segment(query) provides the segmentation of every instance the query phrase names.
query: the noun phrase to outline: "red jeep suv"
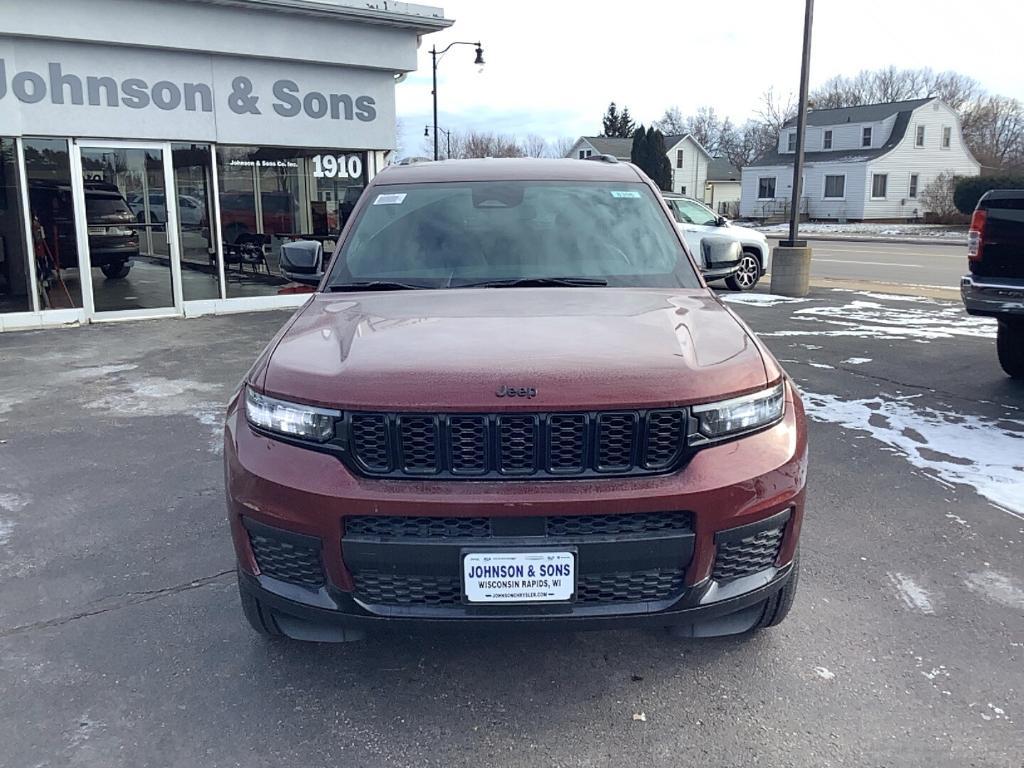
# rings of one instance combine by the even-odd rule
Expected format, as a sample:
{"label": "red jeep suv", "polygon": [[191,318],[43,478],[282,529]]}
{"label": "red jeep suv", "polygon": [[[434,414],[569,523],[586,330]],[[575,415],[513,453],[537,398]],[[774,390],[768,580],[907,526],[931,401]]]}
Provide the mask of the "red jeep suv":
{"label": "red jeep suv", "polygon": [[738,634],[781,622],[795,597],[806,472],[805,418],[796,387],[750,330],[707,289],[656,188],[636,167],[605,157],[595,160],[490,159],[393,165],[376,176],[358,203],[316,291],[266,347],[228,407],[225,443],[226,493],[244,614],[257,632],[308,640],[348,641],[381,624],[506,625],[511,622],[564,627],[670,626],[686,636]]}

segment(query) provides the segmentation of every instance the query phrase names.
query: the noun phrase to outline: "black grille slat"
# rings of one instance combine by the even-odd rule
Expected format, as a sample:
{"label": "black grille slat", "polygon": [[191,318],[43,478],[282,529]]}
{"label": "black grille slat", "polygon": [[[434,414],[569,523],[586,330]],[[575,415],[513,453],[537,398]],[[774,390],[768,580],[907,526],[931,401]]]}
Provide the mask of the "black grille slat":
{"label": "black grille slat", "polygon": [[437,472],[439,468],[438,435],[438,420],[436,416],[404,415],[398,419],[401,453],[401,465],[404,471],[413,474],[428,474]]}
{"label": "black grille slat", "polygon": [[681,411],[677,410],[667,410],[665,411],[653,411],[648,414],[646,425],[646,440],[644,444],[644,466],[654,469],[669,466],[675,461],[681,449],[684,436],[685,420]]}
{"label": "black grille slat", "polygon": [[676,408],[645,411],[469,414],[415,413],[352,413],[348,419],[350,456],[342,455],[352,468],[366,475],[398,478],[431,475],[452,479],[494,478],[499,479],[528,479],[639,475],[671,471],[680,465],[686,455],[687,409]]}
{"label": "black grille slat", "polygon": [[[654,570],[583,574],[577,577],[576,604],[591,604],[625,603],[668,599],[680,596],[684,590],[684,569]],[[363,570],[356,575],[356,596],[369,605],[424,606],[452,606],[461,604],[461,584],[459,579],[451,577],[385,573],[380,571]]]}
{"label": "black grille slat", "polygon": [[324,580],[319,550],[310,547],[306,547],[275,537],[251,531],[250,540],[254,555],[261,574],[283,581],[308,587],[317,588],[323,584]]}
{"label": "black grille slat", "polygon": [[713,577],[717,581],[723,582],[733,580],[765,570],[773,566],[777,559],[785,528],[780,527],[760,532],[736,541],[720,543],[717,548]]}
{"label": "black grille slat", "polygon": [[553,414],[548,417],[548,469],[553,472],[580,472],[585,468],[587,423],[585,414]]}
{"label": "black grille slat", "polygon": [[409,517],[364,515],[345,517],[345,535],[372,536],[392,538],[481,538],[491,536],[490,518],[478,517],[461,518],[455,517],[427,517],[423,516]]}
{"label": "black grille slat", "polygon": [[[687,512],[655,512],[647,513],[556,516],[545,518],[546,538],[551,539],[574,537],[655,533],[692,533],[692,515]],[[361,515],[346,517],[345,522],[345,535],[370,536],[386,538],[493,538],[490,517],[438,517],[416,516],[412,517]]]}
{"label": "black grille slat", "polygon": [[480,416],[457,416],[449,418],[450,470],[456,474],[481,474],[487,470],[487,433],[488,427],[486,417]]}
{"label": "black grille slat", "polygon": [[389,422],[386,416],[382,414],[357,414],[352,417],[351,427],[353,448],[363,466],[372,471],[379,472],[386,472],[391,469],[390,456],[391,452],[390,447]]}
{"label": "black grille slat", "polygon": [[634,451],[636,439],[637,418],[635,413],[604,413],[599,416],[597,427],[597,468],[602,471],[620,471],[629,469],[634,463]]}
{"label": "black grille slat", "polygon": [[499,453],[499,470],[507,474],[526,474],[535,471],[537,467],[537,446],[538,418],[533,415],[502,415],[498,417]]}

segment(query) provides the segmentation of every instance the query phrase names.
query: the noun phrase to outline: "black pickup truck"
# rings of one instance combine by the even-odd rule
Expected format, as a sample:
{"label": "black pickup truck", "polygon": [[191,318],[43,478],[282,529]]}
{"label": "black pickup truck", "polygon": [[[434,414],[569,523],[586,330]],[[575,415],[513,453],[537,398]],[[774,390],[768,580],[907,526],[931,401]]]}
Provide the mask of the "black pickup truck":
{"label": "black pickup truck", "polygon": [[961,294],[968,314],[997,318],[998,322],[997,349],[1001,366],[1010,377],[1024,380],[1024,189],[989,191],[981,197],[973,214],[968,239],[969,273],[961,279]]}

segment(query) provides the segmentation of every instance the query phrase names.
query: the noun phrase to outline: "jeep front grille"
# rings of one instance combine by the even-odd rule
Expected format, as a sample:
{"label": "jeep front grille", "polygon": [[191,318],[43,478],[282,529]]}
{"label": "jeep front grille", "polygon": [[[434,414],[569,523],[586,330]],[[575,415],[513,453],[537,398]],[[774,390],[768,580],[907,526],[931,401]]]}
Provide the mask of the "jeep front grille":
{"label": "jeep front grille", "polygon": [[349,440],[353,468],[369,476],[405,477],[442,476],[450,479],[493,478],[611,476],[660,473],[677,468],[684,458],[687,412],[683,408],[642,411],[473,414],[354,413],[348,418]]}

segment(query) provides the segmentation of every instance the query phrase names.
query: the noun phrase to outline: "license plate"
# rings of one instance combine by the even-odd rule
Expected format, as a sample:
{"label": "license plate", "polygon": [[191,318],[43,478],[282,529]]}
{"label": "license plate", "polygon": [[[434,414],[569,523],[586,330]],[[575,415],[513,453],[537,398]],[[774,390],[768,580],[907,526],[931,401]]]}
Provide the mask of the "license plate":
{"label": "license plate", "polygon": [[510,603],[565,602],[572,599],[575,589],[576,564],[574,551],[545,552],[488,552],[466,553],[463,558],[463,590],[467,603]]}

